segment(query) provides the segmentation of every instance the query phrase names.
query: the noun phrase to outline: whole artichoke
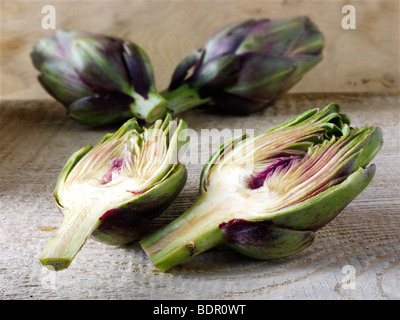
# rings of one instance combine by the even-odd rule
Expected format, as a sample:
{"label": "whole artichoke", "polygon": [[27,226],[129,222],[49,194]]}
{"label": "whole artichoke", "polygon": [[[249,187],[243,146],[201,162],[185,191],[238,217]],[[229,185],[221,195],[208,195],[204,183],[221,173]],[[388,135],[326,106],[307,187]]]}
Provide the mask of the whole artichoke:
{"label": "whole artichoke", "polygon": [[[208,40],[204,48],[197,50],[179,63],[174,72],[168,89],[161,93],[168,101],[168,107],[172,113],[177,113],[207,103],[216,105],[217,107],[232,113],[247,114],[263,108],[273,103],[280,98],[291,88],[310,70],[321,61],[324,42],[323,36],[315,24],[306,17],[298,17],[290,19],[272,20],[265,19],[257,20],[250,20],[226,26]],[[192,68],[192,74],[187,76]]]}
{"label": "whole artichoke", "polygon": [[166,114],[166,100],[156,92],[153,71],[150,61],[143,49],[131,42],[117,38],[81,31],[57,30],[54,36],[40,39],[35,46],[31,56],[33,64],[40,73],[38,79],[45,90],[68,109],[68,115],[77,122],[90,126],[98,126],[115,123],[134,117],[152,123]]}
{"label": "whole artichoke", "polygon": [[367,166],[382,147],[382,130],[378,127],[372,126],[359,129],[350,127],[349,118],[340,113],[338,105],[329,105],[320,111],[312,109],[285,123],[252,137],[243,136],[225,143],[212,155],[202,171],[199,198],[188,211],[164,228],[142,240],[141,245],[156,267],[164,271],[219,244],[224,244],[245,255],[260,259],[272,259],[294,255],[312,243],[315,236],[315,232],[327,224],[368,185],[375,173],[375,165]]}
{"label": "whole artichoke", "polygon": [[40,257],[43,264],[52,266],[56,270],[67,268],[90,234],[96,239],[108,244],[119,245],[137,240],[148,231],[150,220],[165,210],[177,196],[185,184],[187,175],[185,167],[179,160],[179,154],[188,142],[179,136],[187,126],[183,121],[170,121],[171,117],[168,114],[164,121],[158,119],[151,128],[141,128],[134,118],[127,121],[116,133],[106,135],[95,147],[87,146],[74,153],[67,162],[58,179],[54,194],[57,205],[64,215],[64,220],[56,235],[47,245]]}

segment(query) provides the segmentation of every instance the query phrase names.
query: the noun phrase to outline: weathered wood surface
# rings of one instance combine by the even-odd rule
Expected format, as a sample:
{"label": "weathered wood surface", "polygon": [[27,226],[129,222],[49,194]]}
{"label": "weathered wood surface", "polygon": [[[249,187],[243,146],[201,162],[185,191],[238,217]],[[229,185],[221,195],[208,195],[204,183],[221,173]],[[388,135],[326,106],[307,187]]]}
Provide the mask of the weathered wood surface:
{"label": "weathered wood surface", "polygon": [[[340,104],[343,112],[350,116],[355,126],[365,126],[373,123],[382,127],[385,141],[383,148],[374,160],[378,170],[372,182],[339,216],[319,232],[313,245],[294,257],[266,262],[246,258],[224,248],[218,248],[202,254],[166,273],[157,272],[138,244],[121,247],[108,246],[89,239],[68,269],[56,273],[48,270],[39,263],[38,256],[63,219],[53,202],[52,193],[59,173],[70,154],[86,144],[94,144],[106,133],[117,128],[88,129],[67,119],[63,107],[52,101],[2,101],[0,109],[0,299],[400,299],[400,176],[399,95],[315,94],[292,94],[285,97],[274,106],[247,117],[225,116],[207,113],[202,110],[192,110],[181,114],[190,127],[199,132],[203,129],[254,129],[258,132],[283,122],[312,107],[322,107],[331,102]],[[185,188],[170,208],[153,222],[153,229],[159,228],[181,214],[196,198],[201,167],[201,163],[188,165],[189,175]],[[354,289],[346,288],[343,282],[349,274],[343,273],[346,264],[354,268]],[[199,149],[208,154],[208,144],[204,142]]]}
{"label": "weathered wood surface", "polygon": [[[307,14],[318,26],[325,36],[326,43],[323,61],[306,75],[303,80],[292,89],[291,93],[313,92],[398,92],[400,85],[399,75],[400,71],[399,55],[400,45],[399,16],[399,2],[392,0],[357,1],[351,0],[310,1],[294,0],[233,1],[223,0],[184,0],[164,1],[160,0],[130,1],[13,1],[1,0],[1,24],[0,51],[2,58],[0,64],[1,72],[0,99],[40,99],[49,97],[36,80],[38,72],[33,68],[29,55],[35,42],[41,37],[53,35],[54,30],[43,30],[41,24],[43,16],[41,12],[44,5],[53,4],[56,10],[56,29],[80,29],[117,36],[134,41],[144,48],[150,57],[153,64],[158,89],[164,89],[168,84],[173,70],[178,62],[199,47],[203,46],[206,40],[220,28],[226,24],[252,18],[258,19],[263,18],[277,19]],[[344,30],[340,24],[344,15],[341,8],[346,5],[354,5],[356,12],[356,30]]]}

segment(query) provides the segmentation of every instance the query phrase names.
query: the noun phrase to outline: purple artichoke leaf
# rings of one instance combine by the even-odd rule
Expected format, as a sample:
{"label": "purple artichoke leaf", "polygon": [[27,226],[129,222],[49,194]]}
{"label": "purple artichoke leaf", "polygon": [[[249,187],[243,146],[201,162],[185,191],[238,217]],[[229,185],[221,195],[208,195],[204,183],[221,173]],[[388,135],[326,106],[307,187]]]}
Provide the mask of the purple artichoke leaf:
{"label": "purple artichoke leaf", "polygon": [[117,123],[121,121],[129,119],[132,115],[130,105],[135,101],[132,97],[123,93],[114,92],[106,96],[88,96],[75,101],[68,106],[68,113],[69,117],[82,124],[94,127],[109,124]]}
{"label": "purple artichoke leaf", "polygon": [[279,157],[275,158],[273,162],[262,171],[258,173],[251,176],[248,184],[249,188],[253,190],[259,188],[263,186],[265,181],[274,175],[287,171],[301,160],[301,156],[287,156],[285,157]]}
{"label": "purple artichoke leaf", "polygon": [[189,70],[193,67],[197,65],[203,58],[204,54],[204,49],[200,49],[196,50],[190,55],[184,59],[178,64],[173,73],[168,89],[170,91],[177,89],[178,87],[182,85],[189,73]]}
{"label": "purple artichoke leaf", "polygon": [[303,250],[312,243],[315,237],[315,233],[311,231],[304,231],[292,230],[275,226],[266,222],[249,221],[241,219],[234,219],[219,225],[226,245],[232,249],[244,255],[254,258],[264,260],[282,258],[294,255]]}
{"label": "purple artichoke leaf", "polygon": [[273,105],[277,99],[272,99],[258,100],[250,99],[224,91],[213,94],[213,105],[217,106],[214,110],[215,112],[226,113],[228,114],[244,116],[257,111],[264,109],[265,107]]}
{"label": "purple artichoke leaf", "polygon": [[117,41],[112,41],[106,38],[101,41],[93,38],[77,38],[72,41],[70,51],[70,58],[75,70],[80,76],[81,80],[89,87],[97,89],[99,93],[103,93],[118,91],[125,92],[129,94],[132,90],[129,77],[125,69],[125,65],[122,54],[122,45]]}
{"label": "purple artichoke leaf", "polygon": [[150,220],[141,215],[126,209],[111,209],[104,213],[99,219],[101,222],[99,226],[91,235],[92,237],[101,242],[112,245],[124,245],[134,241],[133,239],[138,239],[147,233],[150,228]]}
{"label": "purple artichoke leaf", "polygon": [[154,79],[153,70],[149,59],[144,51],[139,47],[133,43],[129,42],[124,42],[123,47],[123,54],[124,60],[130,75],[131,80],[134,90],[144,98],[147,99],[150,89],[154,87]]}

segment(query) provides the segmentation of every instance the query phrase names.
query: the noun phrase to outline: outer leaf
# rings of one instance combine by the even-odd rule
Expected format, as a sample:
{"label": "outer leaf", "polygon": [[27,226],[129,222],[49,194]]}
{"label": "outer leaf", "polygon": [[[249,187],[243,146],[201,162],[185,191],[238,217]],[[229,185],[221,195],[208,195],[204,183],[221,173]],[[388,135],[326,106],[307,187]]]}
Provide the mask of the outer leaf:
{"label": "outer leaf", "polygon": [[215,108],[222,113],[226,112],[233,115],[240,115],[244,116],[248,114],[262,109],[274,103],[275,99],[254,100],[243,97],[224,91],[217,93],[213,95],[214,108]]}
{"label": "outer leaf", "polygon": [[170,84],[168,90],[171,91],[176,89],[183,84],[184,81],[187,76],[190,69],[201,61],[204,54],[204,49],[198,49],[200,50],[196,50],[190,55],[184,59],[178,64],[173,73]]}
{"label": "outer leaf", "polygon": [[94,127],[117,122],[130,118],[131,114],[131,109],[130,107],[134,100],[131,96],[121,93],[115,92],[106,97],[102,96],[90,96],[84,97],[76,101],[69,105],[68,113],[71,118],[82,124]]}
{"label": "outer leaf", "polygon": [[223,56],[216,58],[202,65],[193,76],[190,80],[190,85],[200,88],[199,91],[200,95],[205,97],[211,95],[212,93],[232,84],[236,81],[239,74],[241,58],[239,56],[227,54]]}
{"label": "outer leaf", "polygon": [[100,219],[101,223],[97,229],[92,234],[93,237],[102,242],[109,244],[119,245],[128,243],[137,240],[149,230],[150,226],[150,220],[157,216],[167,208],[174,200],[183,188],[187,179],[187,172],[184,165],[178,164],[171,169],[169,174],[165,178],[150,189],[146,191],[133,201],[129,202],[117,209],[111,211],[107,211]]}
{"label": "outer leaf", "polygon": [[326,190],[312,196],[296,204],[281,210],[275,213],[273,219],[274,226],[282,226],[296,230],[309,230],[316,231],[324,226],[334,218],[359,194],[365,189],[372,179],[375,173],[375,165],[371,164],[367,169],[360,168],[341,183]]}
{"label": "outer leaf", "polygon": [[246,21],[232,24],[225,27],[220,30],[210,38],[207,42],[205,46],[205,53],[204,62],[207,62],[216,58],[216,57],[235,53],[237,49],[241,44],[253,26],[257,24],[257,21],[253,20],[248,20]]}
{"label": "outer leaf", "polygon": [[124,42],[123,47],[123,56],[130,75],[131,81],[135,91],[147,99],[148,95],[150,91],[154,86],[154,78],[153,69],[150,60],[145,51],[135,44],[130,42]]}
{"label": "outer leaf", "polygon": [[227,92],[247,98],[256,100],[273,99],[281,92],[287,81],[296,70],[297,66],[291,59],[284,57],[277,57],[266,54],[253,53],[249,53],[242,56],[242,63],[238,81],[232,86],[226,89]]}
{"label": "outer leaf", "polygon": [[43,63],[47,61],[48,62],[54,59],[60,58],[64,58],[65,53],[63,49],[59,43],[53,38],[41,38],[35,45],[33,50],[30,55],[32,60],[33,64],[37,70],[41,71]]}
{"label": "outer leaf", "polygon": [[129,77],[126,70],[122,55],[122,45],[117,39],[104,39],[100,40],[87,37],[89,38],[82,38],[74,39],[71,45],[70,53],[70,57],[73,67],[80,76],[83,82],[87,85],[96,89],[102,94],[116,91],[120,91],[128,93],[131,91]]}
{"label": "outer leaf", "polygon": [[298,231],[274,226],[269,224],[238,219],[234,219],[220,225],[226,245],[238,252],[244,255],[258,259],[266,260],[287,257],[295,254],[301,251],[313,242],[315,235],[312,231]]}
{"label": "outer leaf", "polygon": [[187,172],[183,164],[180,164],[173,166],[167,175],[159,182],[154,185],[151,189],[147,190],[142,194],[136,198],[134,202],[129,202],[123,205],[122,208],[132,210],[150,219],[152,219],[157,216],[167,208],[181,191],[185,184],[187,179]]}
{"label": "outer leaf", "polygon": [[40,83],[50,95],[66,106],[67,106],[76,100],[86,96],[90,96],[96,94],[93,90],[82,82],[79,76],[70,66],[67,61],[62,60],[58,61],[44,61],[41,65],[42,74],[37,77]]}
{"label": "outer leaf", "polygon": [[293,54],[319,54],[324,45],[323,37],[314,23],[313,23],[306,17],[295,17],[295,18],[275,20],[272,21],[264,20],[259,21],[249,32],[245,39],[237,50],[238,55],[248,52],[262,52],[277,56],[290,56]]}
{"label": "outer leaf", "polygon": [[90,236],[103,243],[111,245],[122,245],[130,243],[138,239],[147,233],[150,228],[150,220],[136,212],[124,209],[110,209],[99,218],[101,222],[97,229]]}

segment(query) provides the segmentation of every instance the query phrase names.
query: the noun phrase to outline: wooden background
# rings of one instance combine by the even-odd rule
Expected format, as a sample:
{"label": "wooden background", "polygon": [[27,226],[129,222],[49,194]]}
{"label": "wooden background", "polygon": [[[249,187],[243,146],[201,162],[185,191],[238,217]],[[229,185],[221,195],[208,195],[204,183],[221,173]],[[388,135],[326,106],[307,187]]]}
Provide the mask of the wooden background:
{"label": "wooden background", "polygon": [[[319,1],[284,0],[280,1],[56,1],[1,1],[0,168],[0,299],[400,299],[400,192],[399,13],[399,1]],[[322,107],[331,102],[338,103],[356,126],[375,124],[383,128],[385,145],[373,162],[377,167],[376,176],[366,190],[335,219],[318,233],[314,244],[295,257],[266,262],[245,258],[224,248],[216,248],[165,273],[157,272],[137,243],[123,247],[111,247],[89,239],[67,270],[55,273],[43,268],[38,259],[39,254],[63,220],[53,202],[52,193],[59,173],[70,154],[86,144],[94,144],[106,133],[117,128],[88,129],[66,118],[65,109],[46,94],[36,81],[37,72],[30,63],[29,53],[34,43],[42,36],[51,35],[53,31],[41,29],[41,9],[44,4],[54,4],[57,12],[57,28],[84,29],[131,39],[143,47],[152,59],[158,88],[165,88],[176,64],[195,48],[202,46],[210,35],[227,23],[249,18],[280,18],[298,15],[307,15],[318,24],[326,39],[324,60],[281,100],[274,106],[247,117],[212,115],[198,109],[181,114],[192,129],[254,129],[257,133],[285,121],[310,108]],[[188,165],[189,177],[185,188],[170,208],[153,222],[153,229],[157,229],[183,213],[196,198],[202,163]],[[357,30],[341,29],[341,8],[346,4],[353,4],[357,11]],[[341,272],[346,265],[352,266],[355,273],[355,289],[345,289],[346,274]],[[208,150],[208,146],[201,146],[199,150]]]}
{"label": "wooden background", "polygon": [[[226,24],[251,18],[267,18],[276,19],[302,15],[307,15],[315,22],[323,33],[326,40],[323,61],[303,78],[290,92],[399,92],[399,54],[400,50],[399,29],[399,2],[391,0],[354,1],[346,0],[315,1],[295,0],[249,1],[210,0],[206,1],[193,0],[185,1],[175,0],[169,1],[155,0],[131,1],[2,1],[1,32],[0,46],[1,50],[1,99],[40,99],[49,97],[36,80],[37,72],[32,66],[29,55],[34,44],[40,37],[53,35],[54,30],[42,30],[41,21],[44,16],[40,11],[45,4],[53,4],[56,10],[56,28],[79,29],[118,36],[135,42],[145,49],[153,63],[158,89],[164,89],[168,84],[172,73],[177,63],[197,48],[202,46],[211,35]],[[352,3],[356,9],[356,30],[342,30],[341,21],[345,15],[341,13],[342,7]]]}

